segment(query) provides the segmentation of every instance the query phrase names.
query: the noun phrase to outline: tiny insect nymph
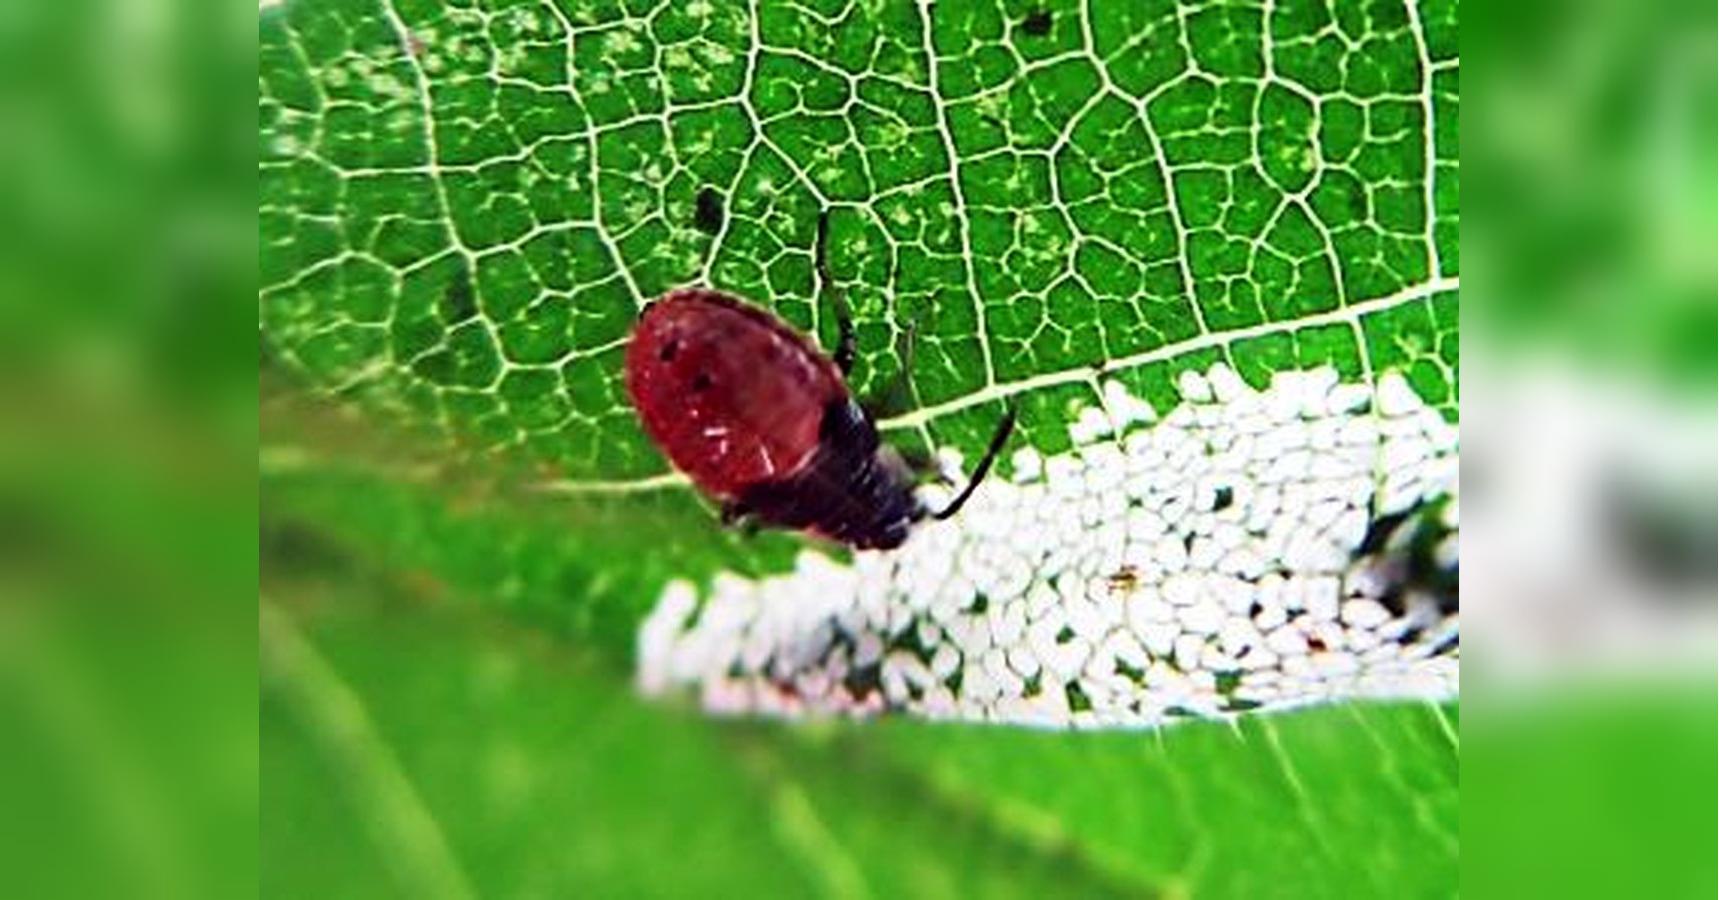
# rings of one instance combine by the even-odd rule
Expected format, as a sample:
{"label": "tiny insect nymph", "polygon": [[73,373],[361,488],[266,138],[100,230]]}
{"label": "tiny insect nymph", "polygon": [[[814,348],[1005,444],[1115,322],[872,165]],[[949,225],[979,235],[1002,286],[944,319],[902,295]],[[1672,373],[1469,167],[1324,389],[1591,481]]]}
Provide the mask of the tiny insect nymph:
{"label": "tiny insect nymph", "polygon": [[1139,587],[1141,581],[1139,571],[1133,564],[1123,564],[1120,568],[1105,577],[1111,594],[1130,595]]}
{"label": "tiny insect nymph", "polygon": [[819,289],[830,292],[841,336],[830,356],[778,317],[733,295],[706,288],[675,289],[648,306],[640,316],[626,350],[626,383],[634,407],[649,437],[698,488],[721,504],[723,521],[802,530],[861,549],[892,549],[903,544],[915,522],[954,516],[980,484],[1013,430],[1014,411],[1006,411],[965,488],[941,510],[931,510],[916,495],[917,473],[897,451],[881,441],[871,415],[854,400],[844,379],[854,360],[854,332],[845,301],[833,288],[825,260],[828,218],[819,217],[816,246]]}

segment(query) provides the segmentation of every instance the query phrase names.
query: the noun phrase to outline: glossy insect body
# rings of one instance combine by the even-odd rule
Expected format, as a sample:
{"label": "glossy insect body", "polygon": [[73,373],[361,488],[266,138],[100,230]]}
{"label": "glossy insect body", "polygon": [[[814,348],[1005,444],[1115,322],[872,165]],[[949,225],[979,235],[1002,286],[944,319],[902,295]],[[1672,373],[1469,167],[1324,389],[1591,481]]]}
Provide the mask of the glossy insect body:
{"label": "glossy insect body", "polygon": [[[890,549],[903,544],[913,523],[932,514],[913,494],[914,474],[895,451],[881,443],[874,424],[848,393],[838,361],[851,358],[850,330],[844,321],[844,342],[834,361],[780,319],[731,295],[705,288],[673,291],[648,307],[638,322],[626,353],[627,388],[645,430],[668,458],[702,490],[722,503],[725,521],[750,518],[764,525],[804,530],[862,549]],[[988,467],[989,456],[967,488],[939,517],[954,514]],[[993,443],[999,448],[1013,419],[1011,415]]]}

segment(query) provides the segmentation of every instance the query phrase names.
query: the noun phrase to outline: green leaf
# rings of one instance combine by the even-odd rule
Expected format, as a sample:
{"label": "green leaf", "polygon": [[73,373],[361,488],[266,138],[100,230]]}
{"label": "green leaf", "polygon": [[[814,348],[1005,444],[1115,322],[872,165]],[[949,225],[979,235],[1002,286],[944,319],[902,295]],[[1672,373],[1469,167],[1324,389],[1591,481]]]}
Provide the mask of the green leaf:
{"label": "green leaf", "polygon": [[478,627],[461,615],[426,613],[407,597],[376,606],[370,590],[340,595],[338,614],[266,602],[262,646],[262,889],[265,896],[523,896],[577,892],[611,896],[827,895],[832,896],[1395,896],[1443,893],[1456,883],[1455,725],[1439,707],[1333,708],[1293,717],[1251,720],[1237,729],[1197,722],[1160,735],[1124,733],[1070,737],[917,723],[803,729],[715,722],[677,710],[632,703],[606,670],[522,632]]}
{"label": "green leaf", "polygon": [[[1353,705],[1223,723],[1185,722],[1158,731],[1072,734],[898,721],[802,729],[725,722],[629,697],[629,654],[615,649],[654,597],[626,566],[592,578],[589,516],[610,514],[539,495],[501,496],[414,461],[360,462],[389,452],[361,439],[362,448],[325,461],[272,452],[263,470],[265,630],[263,691],[264,891],[269,896],[469,893],[506,896],[579,883],[599,893],[678,895],[744,889],[858,895],[957,896],[979,893],[1050,895],[1377,896],[1448,892],[1456,882],[1456,743],[1455,707]],[[348,440],[299,424],[334,447]],[[698,566],[700,542],[687,541],[688,566]],[[294,421],[275,408],[274,428]]]}
{"label": "green leaf", "polygon": [[[596,887],[599,894],[825,893],[842,895],[1095,894],[1396,896],[1455,892],[1455,743],[1441,707],[1356,705],[1137,733],[1064,735],[895,721],[820,729],[719,724],[623,696],[639,625],[670,580],[787,572],[801,543],[782,534],[746,541],[721,531],[639,431],[621,386],[620,353],[636,311],[667,288],[701,281],[747,297],[831,344],[833,313],[813,285],[815,217],[831,211],[831,266],[859,321],[855,393],[872,394],[898,376],[902,335],[914,331],[913,410],[881,423],[894,443],[978,454],[1006,400],[1022,410],[1015,446],[1067,457],[1111,381],[1161,418],[1194,398],[1186,375],[1224,365],[1257,391],[1282,372],[1329,367],[1344,382],[1378,386],[1393,372],[1448,422],[1457,418],[1457,11],[1454,2],[1100,3],[444,3],[434,0],[285,0],[259,14],[259,316],[266,384],[278,401],[264,416],[264,565],[276,592],[265,626],[264,859],[268,894],[508,895]],[[407,438],[318,411],[336,402],[405,428]]]}
{"label": "green leaf", "polygon": [[[985,431],[959,412],[1019,395],[1027,441],[1054,450],[1067,423],[1034,395],[1062,384],[1091,404],[1091,367],[1105,366],[1137,389],[1216,356],[1253,375],[1332,360],[1366,378],[1403,368],[1427,402],[1455,415],[1456,186],[1454,5],[1283,3],[1179,8],[1170,3],[1035,6],[831,4],[824,10],[700,2],[630,10],[625,4],[502,2],[477,6],[389,0],[290,0],[260,16],[261,323],[270,356],[319,384],[479,447],[515,447],[564,479],[611,481],[664,473],[627,409],[620,383],[620,348],[636,310],[667,287],[704,280],[770,307],[795,324],[833,338],[831,314],[814,296],[810,248],[817,211],[831,210],[833,269],[860,319],[859,393],[881,386],[901,364],[894,351],[905,328],[918,328],[914,391],[926,408],[909,438],[976,451]],[[700,194],[721,208],[720,222],[699,222]]]}

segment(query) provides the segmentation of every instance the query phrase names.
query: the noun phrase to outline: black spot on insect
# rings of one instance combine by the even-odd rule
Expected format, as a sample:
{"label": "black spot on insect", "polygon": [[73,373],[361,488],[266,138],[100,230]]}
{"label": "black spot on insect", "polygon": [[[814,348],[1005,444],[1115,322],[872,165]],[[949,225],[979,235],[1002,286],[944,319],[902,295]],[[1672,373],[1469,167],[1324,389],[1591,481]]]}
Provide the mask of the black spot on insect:
{"label": "black spot on insect", "polygon": [[695,375],[691,381],[691,389],[696,392],[707,390],[712,384],[712,380],[708,374],[702,372]]}
{"label": "black spot on insect", "polygon": [[704,187],[697,194],[695,203],[694,224],[699,230],[707,234],[714,235],[721,231],[724,221],[724,205],[722,196],[713,188]]}
{"label": "black spot on insect", "polygon": [[1052,14],[1048,10],[1038,9],[1028,14],[1021,24],[1021,29],[1025,34],[1035,37],[1043,37],[1050,33],[1053,23]]}
{"label": "black spot on insect", "polygon": [[448,283],[438,305],[440,313],[445,323],[451,325],[460,323],[475,317],[478,312],[474,290],[469,273],[462,268]]}
{"label": "black spot on insect", "polygon": [[1088,711],[1092,709],[1092,702],[1077,680],[1065,683],[1065,698],[1069,709],[1073,712]]}
{"label": "black spot on insect", "polygon": [[1075,636],[1075,632],[1070,627],[1065,625],[1055,636],[1056,643],[1061,644],[1065,644],[1072,640]]}
{"label": "black spot on insect", "polygon": [[1227,509],[1233,504],[1234,498],[1234,492],[1232,487],[1225,486],[1217,489],[1215,493],[1215,497],[1213,507],[1213,511],[1221,511]]}
{"label": "black spot on insect", "polygon": [[659,352],[659,359],[665,362],[672,361],[678,352],[679,348],[679,343],[672,340],[665,343]]}

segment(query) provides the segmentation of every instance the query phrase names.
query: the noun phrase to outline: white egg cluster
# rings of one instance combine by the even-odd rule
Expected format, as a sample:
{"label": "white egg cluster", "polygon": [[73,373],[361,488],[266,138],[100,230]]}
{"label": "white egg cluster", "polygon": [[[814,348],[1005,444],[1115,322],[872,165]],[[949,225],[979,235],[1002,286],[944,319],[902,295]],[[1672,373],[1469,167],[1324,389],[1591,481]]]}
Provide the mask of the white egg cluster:
{"label": "white egg cluster", "polygon": [[1220,716],[1350,697],[1451,698],[1459,688],[1456,601],[1404,583],[1403,541],[1378,542],[1377,524],[1425,506],[1445,536],[1435,556],[1454,568],[1458,432],[1393,372],[1374,385],[1342,384],[1333,369],[1279,373],[1262,393],[1221,365],[1180,376],[1184,403],[1155,423],[1150,407],[1113,382],[1105,386],[1103,407],[1086,410],[1069,429],[1077,449],[1044,459],[1029,449],[1014,454],[1012,479],[987,482],[955,520],[923,523],[896,552],[856,554],[851,566],[806,550],[791,573],[754,580],[724,573],[703,593],[685,581],[671,583],[638,634],[639,683],[649,694],[696,688],[710,711],[802,715],[902,711],[931,717],[1067,727],[1152,726],[1180,716]]}

